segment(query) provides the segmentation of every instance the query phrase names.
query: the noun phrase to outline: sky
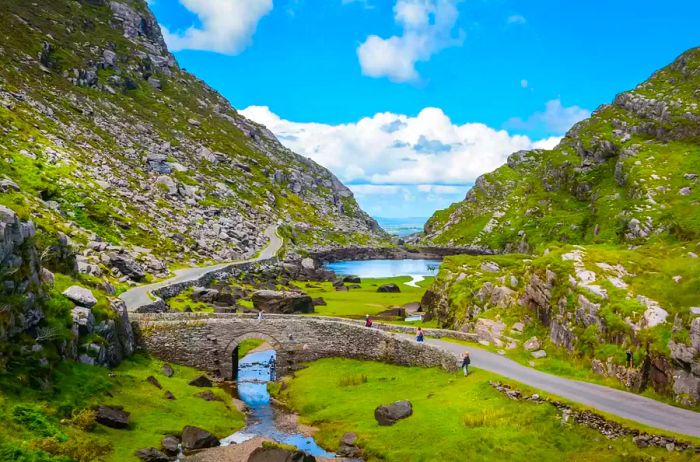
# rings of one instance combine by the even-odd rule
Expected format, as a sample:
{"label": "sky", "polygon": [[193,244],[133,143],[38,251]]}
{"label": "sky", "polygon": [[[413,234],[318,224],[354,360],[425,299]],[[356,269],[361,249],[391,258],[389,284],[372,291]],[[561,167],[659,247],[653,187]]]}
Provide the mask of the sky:
{"label": "sky", "polygon": [[425,217],[462,199],[477,177],[502,165],[510,153],[523,149],[552,148],[573,124],[589,116],[599,105],[611,102],[615,94],[634,87],[688,48],[700,45],[700,0],[318,0],[149,0],[168,44],[182,66],[222,93],[245,116],[269,127],[283,144],[327,167],[352,189],[361,206],[375,217]]}

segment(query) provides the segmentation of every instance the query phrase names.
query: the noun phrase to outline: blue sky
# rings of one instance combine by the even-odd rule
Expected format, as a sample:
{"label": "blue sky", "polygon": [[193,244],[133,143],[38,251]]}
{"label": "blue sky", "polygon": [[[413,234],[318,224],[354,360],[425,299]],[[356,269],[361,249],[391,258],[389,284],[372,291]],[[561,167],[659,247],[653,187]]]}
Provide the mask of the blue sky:
{"label": "blue sky", "polygon": [[269,126],[286,145],[328,167],[354,190],[362,206],[375,216],[425,216],[462,198],[478,175],[498,167],[513,150],[552,146],[568,127],[619,92],[635,86],[686,49],[700,44],[700,2],[687,0],[535,0],[273,0],[154,0],[150,3],[180,64],[218,90],[247,116]]}

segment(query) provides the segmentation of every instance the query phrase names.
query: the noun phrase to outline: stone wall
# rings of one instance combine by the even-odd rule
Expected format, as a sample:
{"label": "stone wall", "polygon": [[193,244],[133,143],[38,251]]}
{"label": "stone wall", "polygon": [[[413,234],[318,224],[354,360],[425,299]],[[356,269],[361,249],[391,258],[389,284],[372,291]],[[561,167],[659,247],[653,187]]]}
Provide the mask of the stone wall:
{"label": "stone wall", "polygon": [[312,252],[309,256],[319,265],[328,262],[351,260],[392,259],[441,259],[445,256],[466,254],[469,255],[484,255],[493,254],[494,252],[478,247],[424,247],[410,248],[398,247],[376,248],[354,247],[332,249],[316,252]]}
{"label": "stone wall", "polygon": [[223,268],[206,273],[195,279],[184,281],[170,285],[164,285],[155,289],[150,292],[155,299],[151,304],[141,306],[135,311],[141,313],[161,313],[169,310],[168,305],[162,300],[173,297],[191,287],[198,287],[207,286],[212,280],[224,278],[223,277],[253,270],[259,271],[263,271],[266,266],[272,265],[277,262],[277,257],[249,262],[233,263]]}
{"label": "stone wall", "polygon": [[418,344],[410,339],[378,329],[364,327],[351,322],[319,318],[288,315],[268,315],[261,321],[250,315],[194,313],[164,313],[160,314],[137,314],[131,315],[137,326],[139,345],[155,357],[175,363],[195,367],[223,378],[233,378],[232,356],[236,347],[243,339],[253,337],[266,339],[277,351],[277,369],[280,376],[294,370],[302,363],[326,357],[344,357],[367,360],[374,360],[409,366],[438,367],[451,371],[457,369],[457,358],[452,354],[436,347]]}

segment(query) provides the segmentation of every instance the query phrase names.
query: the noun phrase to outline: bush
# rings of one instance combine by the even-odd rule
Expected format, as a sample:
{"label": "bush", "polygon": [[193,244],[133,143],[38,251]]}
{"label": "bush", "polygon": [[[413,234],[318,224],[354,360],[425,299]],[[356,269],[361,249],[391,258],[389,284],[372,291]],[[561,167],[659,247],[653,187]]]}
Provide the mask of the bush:
{"label": "bush", "polygon": [[85,437],[72,437],[64,443],[55,438],[48,438],[36,441],[33,445],[37,448],[47,453],[62,457],[58,460],[64,460],[63,457],[67,457],[70,460],[80,462],[90,462],[104,460],[104,457],[112,451],[112,446],[110,442],[99,438]]}
{"label": "bush", "polygon": [[84,431],[91,431],[95,428],[96,422],[96,411],[91,409],[83,409],[73,413],[74,414],[71,420],[71,424],[76,427]]}
{"label": "bush", "polygon": [[14,407],[12,414],[14,421],[22,425],[30,431],[42,437],[53,437],[62,442],[66,441],[68,438],[51,419],[47,416],[39,409],[28,405],[21,404]]}
{"label": "bush", "polygon": [[367,376],[363,374],[357,374],[341,377],[339,381],[339,386],[341,387],[354,386],[362,384],[367,382]]}

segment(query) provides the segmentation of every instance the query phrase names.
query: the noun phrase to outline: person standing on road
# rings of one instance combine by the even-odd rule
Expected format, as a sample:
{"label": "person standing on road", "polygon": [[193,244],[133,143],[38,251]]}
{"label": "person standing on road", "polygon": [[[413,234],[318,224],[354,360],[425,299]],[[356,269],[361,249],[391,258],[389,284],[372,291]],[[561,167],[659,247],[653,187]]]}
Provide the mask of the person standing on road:
{"label": "person standing on road", "polygon": [[461,366],[463,370],[465,378],[467,376],[468,376],[469,371],[468,370],[470,363],[470,356],[469,352],[464,352],[463,355],[462,364]]}
{"label": "person standing on road", "polygon": [[371,328],[373,323],[369,315],[367,314],[366,316],[365,327]]}
{"label": "person standing on road", "polygon": [[257,320],[263,320],[263,310],[260,310],[258,313]]}
{"label": "person standing on road", "polygon": [[419,327],[417,330],[416,337],[416,341],[419,342],[423,342],[424,340],[424,335],[422,329]]}
{"label": "person standing on road", "polygon": [[629,348],[626,352],[626,361],[628,369],[633,367],[633,354]]}

